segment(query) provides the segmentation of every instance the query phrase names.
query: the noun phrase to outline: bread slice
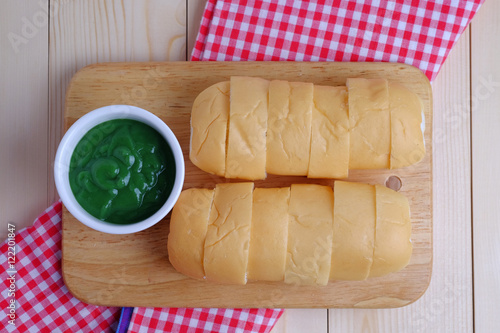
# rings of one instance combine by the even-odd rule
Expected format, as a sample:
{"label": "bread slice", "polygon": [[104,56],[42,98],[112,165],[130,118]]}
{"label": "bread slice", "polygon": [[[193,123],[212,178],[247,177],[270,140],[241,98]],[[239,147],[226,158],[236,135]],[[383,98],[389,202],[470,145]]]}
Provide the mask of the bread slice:
{"label": "bread slice", "polygon": [[290,218],[288,235],[287,256],[284,279],[284,283],[307,285],[326,285],[329,279],[332,253],[333,213],[333,193],[331,187],[311,184],[293,184],[291,188],[289,210]]}
{"label": "bread slice", "polygon": [[203,266],[204,248],[209,216],[214,194],[214,190],[208,189],[188,189],[182,191],[177,202],[172,211],[170,226],[170,232],[168,236],[168,250],[169,260],[176,270],[188,276],[198,279],[204,279],[205,275]]}
{"label": "bread slice", "polygon": [[412,253],[411,232],[410,209],[408,199],[403,195],[393,190],[381,185],[375,185],[376,201],[376,222],[375,241],[373,261],[369,276],[374,277],[386,275],[390,273],[398,271],[405,267],[409,263]]}
{"label": "bread slice", "polygon": [[335,280],[364,280],[368,277],[373,260],[376,213],[376,208],[375,201],[376,199],[374,186],[367,184],[345,182],[343,181],[336,181],[334,185],[334,197],[333,238],[333,250],[332,250],[330,279]]}
{"label": "bread slice", "polygon": [[253,183],[222,183],[216,185],[215,192],[208,225],[204,247],[204,267],[206,279],[214,282],[232,284],[246,284],[247,280],[246,272],[247,268],[250,237],[250,230],[252,215],[252,196],[254,185]]}
{"label": "bread slice", "polygon": [[423,134],[424,128],[423,105],[420,98],[414,93],[402,85],[395,83],[389,83],[390,113],[391,111],[391,149],[390,168],[393,169],[409,166],[422,160],[425,155],[425,147]]}
{"label": "bread slice", "polygon": [[389,103],[388,82],[384,79],[347,78],[350,129],[350,160],[349,165],[350,169],[381,169],[390,167],[391,132]]}
{"label": "bread slice", "polygon": [[266,137],[268,105],[268,95],[269,81],[260,78],[232,76],[230,80],[230,109],[225,178],[237,178],[251,180],[262,179],[266,179]]}
{"label": "bread slice", "polygon": [[226,150],[226,138],[230,104],[229,99],[230,81],[225,81],[214,84],[203,91],[198,95],[193,104],[191,115],[190,159],[194,165],[209,173],[221,176],[225,176]]}
{"label": "bread slice", "polygon": [[309,83],[274,80],[270,82],[269,91],[269,103],[267,137],[267,158],[266,167],[268,174],[306,176],[308,173],[310,154],[311,130],[312,109],[313,101],[313,84]]}
{"label": "bread slice", "polygon": [[283,281],[284,276],[287,248],[288,229],[289,217],[288,210],[290,194],[290,187],[283,188],[256,188],[253,193],[252,221],[251,226],[251,233],[248,264],[248,279],[268,281]]}
{"label": "bread slice", "polygon": [[311,140],[310,159],[308,173],[308,178],[347,178],[349,169],[349,118],[347,102],[348,98],[346,86],[324,86],[314,85],[314,100],[312,112],[312,121]]}

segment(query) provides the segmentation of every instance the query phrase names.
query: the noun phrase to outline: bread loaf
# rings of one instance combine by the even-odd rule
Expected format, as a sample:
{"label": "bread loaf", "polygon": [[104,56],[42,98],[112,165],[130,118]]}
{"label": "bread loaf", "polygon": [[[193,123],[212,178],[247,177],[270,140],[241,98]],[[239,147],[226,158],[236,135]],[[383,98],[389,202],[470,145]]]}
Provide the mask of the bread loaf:
{"label": "bread loaf", "polygon": [[253,189],[253,183],[232,183],[218,184],[214,190],[200,189],[191,189],[183,191],[172,212],[168,242],[169,260],[177,271],[193,278],[226,284],[246,284],[248,280],[271,281],[282,281],[289,284],[326,285],[329,280],[364,280],[370,277],[382,276],[402,269],[408,264],[412,254],[410,214],[408,200],[401,194],[382,186],[336,181],[334,187],[309,184],[294,185],[290,187],[270,189]]}
{"label": "bread loaf", "polygon": [[416,163],[426,156],[423,133],[423,104],[416,94],[399,84],[382,79],[348,78],[345,86],[335,87],[314,85],[310,83],[275,80],[270,81],[252,77],[231,77],[231,81],[218,83],[201,92],[194,102],[191,117],[191,135],[190,158],[194,165],[207,172],[224,177],[252,180],[265,179],[267,173],[279,175],[306,176],[310,178],[347,178],[349,169],[391,169],[403,167]]}

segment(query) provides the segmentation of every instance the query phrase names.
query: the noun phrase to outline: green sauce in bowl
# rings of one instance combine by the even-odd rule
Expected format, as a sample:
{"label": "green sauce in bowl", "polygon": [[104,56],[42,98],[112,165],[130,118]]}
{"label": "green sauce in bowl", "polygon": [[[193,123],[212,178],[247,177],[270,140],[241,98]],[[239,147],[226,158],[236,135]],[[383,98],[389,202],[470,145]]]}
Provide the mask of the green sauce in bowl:
{"label": "green sauce in bowl", "polygon": [[161,208],[169,196],[172,190],[176,174],[174,157],[171,149],[165,140],[155,129],[139,121],[128,119],[114,119],[102,123],[94,127],[84,135],[77,145],[72,155],[69,170],[69,178],[71,189],[78,203],[91,215],[103,221],[118,224],[131,224],[148,218]]}

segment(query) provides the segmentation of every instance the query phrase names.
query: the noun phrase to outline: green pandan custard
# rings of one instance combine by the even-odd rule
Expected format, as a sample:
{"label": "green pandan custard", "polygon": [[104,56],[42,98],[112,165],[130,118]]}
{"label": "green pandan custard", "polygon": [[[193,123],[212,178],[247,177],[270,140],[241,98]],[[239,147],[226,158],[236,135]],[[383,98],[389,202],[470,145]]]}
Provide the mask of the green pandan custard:
{"label": "green pandan custard", "polygon": [[172,189],[176,173],[173,152],[163,137],[153,128],[141,122],[129,119],[115,119],[100,124],[91,129],[80,141],[77,145],[71,159],[69,176],[71,188],[77,200],[86,211],[100,220],[120,224],[128,224],[140,221],[152,215],[164,204]]}

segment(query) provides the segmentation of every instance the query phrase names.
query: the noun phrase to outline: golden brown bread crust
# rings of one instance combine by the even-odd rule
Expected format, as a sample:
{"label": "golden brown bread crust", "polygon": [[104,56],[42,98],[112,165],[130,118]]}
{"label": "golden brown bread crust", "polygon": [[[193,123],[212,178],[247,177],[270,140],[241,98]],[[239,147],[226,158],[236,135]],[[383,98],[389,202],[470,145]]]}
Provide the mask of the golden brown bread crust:
{"label": "golden brown bread crust", "polygon": [[[383,186],[337,181],[332,194],[332,187],[309,184],[292,185],[291,188],[253,190],[253,183],[232,183],[218,184],[215,190],[205,189],[191,189],[184,191],[174,209],[171,219],[168,249],[170,261],[179,272],[194,278],[229,284],[247,284],[247,278],[265,281],[283,281],[287,283],[324,285],[330,280],[363,280],[369,277],[381,276],[401,270],[408,264],[412,254],[410,214],[408,200],[401,194]],[[282,215],[280,219],[264,218],[273,208],[258,200],[268,200]],[[266,228],[265,223],[277,223]],[[261,266],[259,255],[263,261]]]}
{"label": "golden brown bread crust", "polygon": [[[212,86],[203,91],[194,101],[191,118],[191,135],[190,158],[195,165],[206,172],[225,177],[252,180],[265,179],[267,174],[302,176],[313,178],[347,178],[349,169],[391,169],[403,167],[419,162],[425,155],[422,106],[420,99],[416,94],[402,86],[382,79],[347,78],[347,87],[331,87],[317,86],[310,83],[275,80],[270,81],[258,78],[238,76]],[[320,166],[331,163],[333,168],[325,168]]]}

